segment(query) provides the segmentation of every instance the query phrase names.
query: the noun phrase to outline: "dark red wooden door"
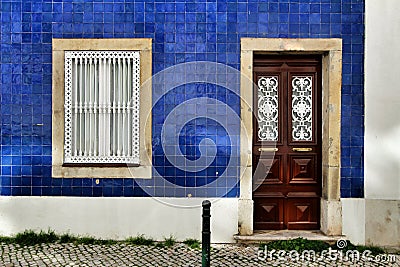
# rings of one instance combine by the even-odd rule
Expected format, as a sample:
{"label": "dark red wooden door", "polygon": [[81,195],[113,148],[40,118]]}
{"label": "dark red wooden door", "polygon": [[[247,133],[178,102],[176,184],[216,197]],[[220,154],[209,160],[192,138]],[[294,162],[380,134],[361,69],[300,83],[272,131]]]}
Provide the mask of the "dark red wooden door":
{"label": "dark red wooden door", "polygon": [[317,56],[289,56],[285,57],[271,56],[259,56],[254,59],[254,70],[253,74],[255,85],[253,104],[255,110],[254,114],[253,155],[253,175],[254,229],[319,229],[321,184],[321,59]]}

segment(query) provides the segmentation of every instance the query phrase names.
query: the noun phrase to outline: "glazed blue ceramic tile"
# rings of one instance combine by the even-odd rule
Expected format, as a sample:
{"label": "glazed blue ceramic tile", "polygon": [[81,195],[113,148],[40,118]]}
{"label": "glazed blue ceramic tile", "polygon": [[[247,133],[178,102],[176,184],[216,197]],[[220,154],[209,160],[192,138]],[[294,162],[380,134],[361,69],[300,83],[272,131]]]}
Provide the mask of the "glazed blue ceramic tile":
{"label": "glazed blue ceramic tile", "polygon": [[[112,2],[94,1],[9,1],[1,1],[1,48],[0,52],[1,82],[1,172],[2,184],[0,195],[115,196],[149,196],[131,179],[100,179],[100,185],[94,184],[92,179],[65,179],[51,178],[51,120],[52,65],[51,46],[52,38],[96,38],[147,37],[153,39],[153,74],[180,63],[206,60],[226,64],[240,70],[240,37],[343,38],[342,135],[342,183],[346,186],[341,191],[342,197],[363,197],[363,191],[363,152],[364,116],[363,74],[364,40],[364,1],[339,0],[283,1],[188,1],[183,2],[163,1],[116,1]],[[190,161],[200,157],[199,145],[201,140],[208,138],[216,142],[219,154],[216,160],[210,163],[210,167],[197,173],[185,172],[173,166],[166,157],[161,142],[161,130],[167,116],[175,107],[192,98],[204,96],[221,101],[230,107],[236,114],[240,115],[240,97],[221,92],[219,88],[187,86],[185,90],[156,103],[153,110],[153,160],[155,171],[177,182],[193,186],[212,182],[215,172],[223,170],[233,152],[239,150],[239,144],[235,138],[224,138],[228,133],[219,130],[216,124],[198,120],[188,124],[179,138],[177,147]],[[216,196],[239,197],[239,185],[234,186],[232,190],[224,183],[199,190],[196,195],[211,197]],[[161,196],[187,196],[188,192],[184,189],[167,187],[151,190]],[[195,108],[185,111],[191,115],[196,116],[205,110]],[[217,109],[209,108],[210,114],[219,114],[221,121],[226,121]],[[17,183],[23,176],[23,186],[10,187],[12,181]],[[150,187],[159,183],[143,182]],[[229,122],[236,129],[239,123]],[[231,171],[237,180],[238,171]],[[157,95],[157,89],[153,87],[153,96]],[[26,184],[31,177],[32,185]]]}

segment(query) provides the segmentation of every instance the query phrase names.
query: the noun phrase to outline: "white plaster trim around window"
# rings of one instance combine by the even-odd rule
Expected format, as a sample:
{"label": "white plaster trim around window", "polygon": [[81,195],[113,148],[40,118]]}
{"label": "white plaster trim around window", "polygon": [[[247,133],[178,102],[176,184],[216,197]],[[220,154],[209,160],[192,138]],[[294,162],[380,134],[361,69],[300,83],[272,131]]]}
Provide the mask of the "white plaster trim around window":
{"label": "white plaster trim around window", "polygon": [[[52,84],[52,177],[75,178],[151,178],[152,172],[151,119],[152,89],[151,82],[152,68],[152,40],[149,38],[135,38],[129,39],[53,39],[52,48],[52,69],[53,73]],[[64,61],[64,53],[69,50],[77,51],[82,50],[139,51],[140,55],[140,82],[141,86],[140,91],[139,132],[140,147],[139,166],[129,166],[124,165],[118,166],[68,166],[64,165]]]}

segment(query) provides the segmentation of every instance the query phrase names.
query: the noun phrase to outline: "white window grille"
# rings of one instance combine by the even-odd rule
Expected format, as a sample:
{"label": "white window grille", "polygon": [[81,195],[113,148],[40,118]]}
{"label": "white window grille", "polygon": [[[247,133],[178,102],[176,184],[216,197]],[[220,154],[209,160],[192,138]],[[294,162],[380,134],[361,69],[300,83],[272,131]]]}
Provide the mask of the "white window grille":
{"label": "white window grille", "polygon": [[140,79],[140,55],[138,51],[65,51],[65,124],[64,163],[124,163],[139,164],[139,101]]}
{"label": "white window grille", "polygon": [[306,76],[302,77],[298,76],[294,76],[292,79],[292,137],[294,141],[312,141],[312,126],[313,122],[312,113],[312,92],[313,76]]}

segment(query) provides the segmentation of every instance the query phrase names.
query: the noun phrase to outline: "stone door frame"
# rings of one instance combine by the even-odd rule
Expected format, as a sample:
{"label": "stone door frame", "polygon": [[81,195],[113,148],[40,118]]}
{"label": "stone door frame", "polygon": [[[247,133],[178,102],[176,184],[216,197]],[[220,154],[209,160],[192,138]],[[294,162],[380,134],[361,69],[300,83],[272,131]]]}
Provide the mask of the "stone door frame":
{"label": "stone door frame", "polygon": [[322,232],[327,235],[342,235],[342,217],[340,197],[340,151],[341,103],[342,67],[342,40],[337,38],[319,39],[263,38],[241,38],[241,82],[240,86],[241,102],[241,118],[244,127],[241,127],[241,163],[240,194],[238,206],[238,229],[239,235],[253,235],[252,169],[252,143],[253,125],[252,121],[253,111],[252,105],[253,101],[253,62],[254,54],[318,54],[322,55],[322,190],[320,220]]}

